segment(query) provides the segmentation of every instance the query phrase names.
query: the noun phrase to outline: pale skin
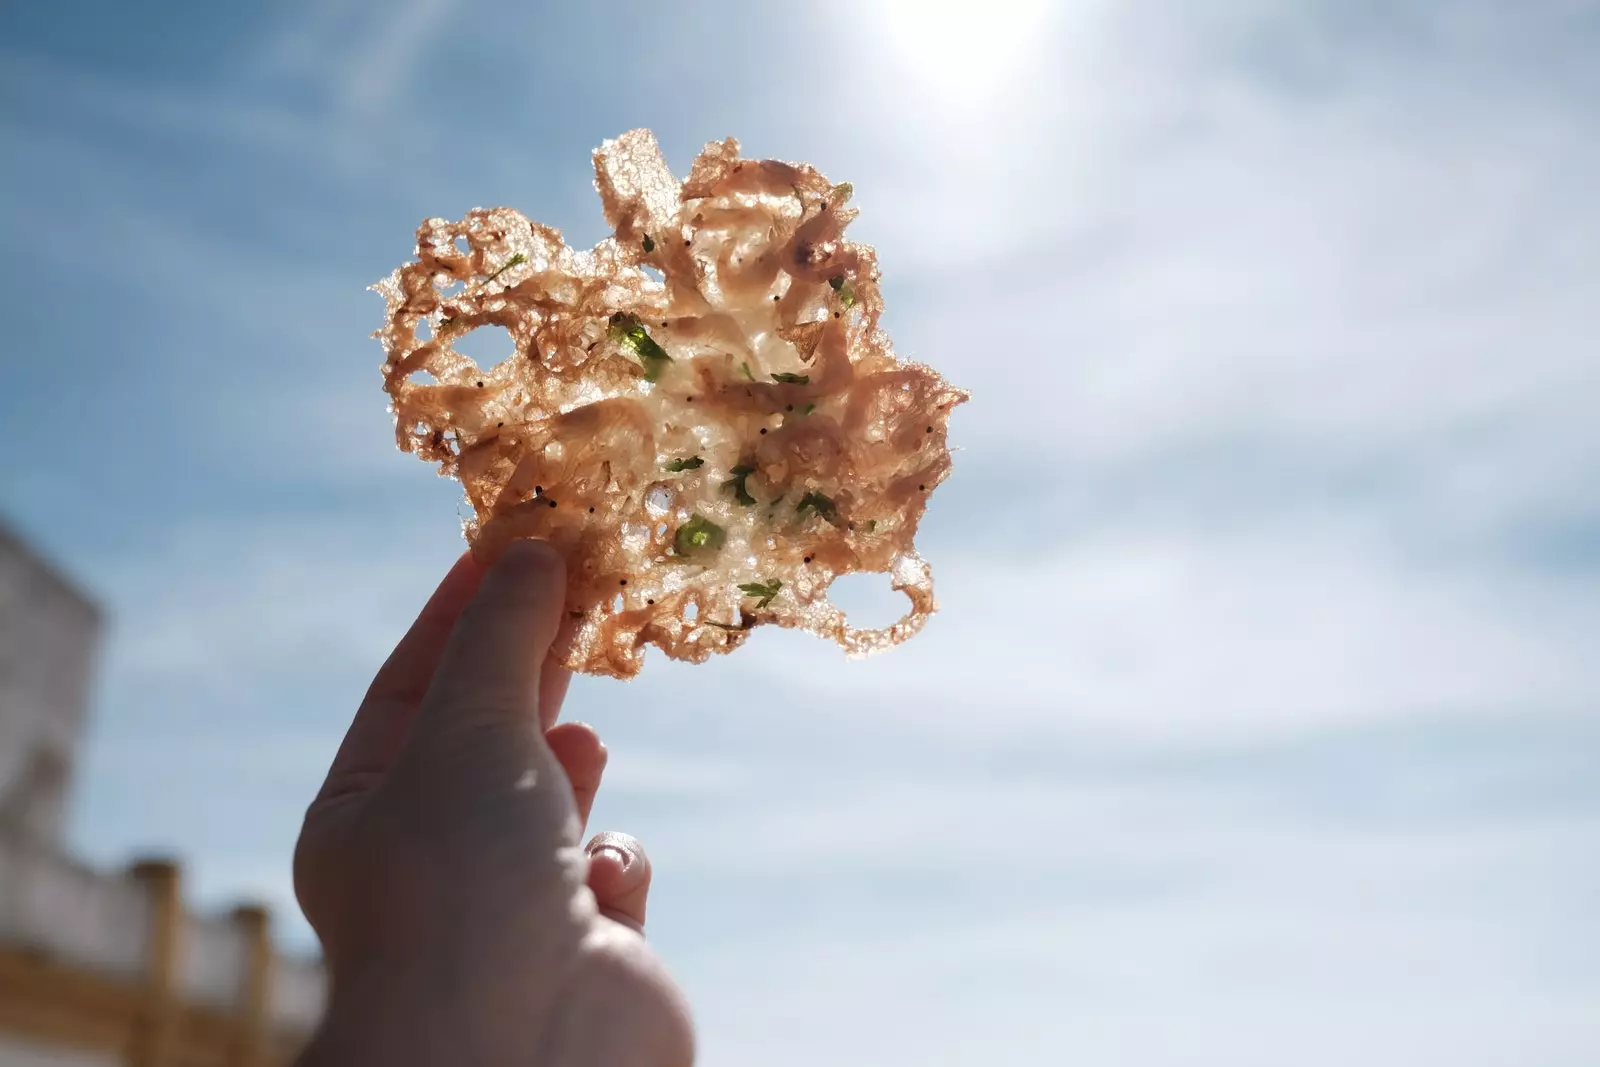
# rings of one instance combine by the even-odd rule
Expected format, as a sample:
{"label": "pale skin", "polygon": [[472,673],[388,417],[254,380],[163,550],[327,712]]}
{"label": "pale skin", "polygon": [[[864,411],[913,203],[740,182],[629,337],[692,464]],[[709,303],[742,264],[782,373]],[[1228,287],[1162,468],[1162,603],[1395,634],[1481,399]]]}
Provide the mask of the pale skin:
{"label": "pale skin", "polygon": [[332,983],[326,1018],[299,1061],[301,1067],[407,1067],[426,1064],[565,1067],[688,1067],[694,1059],[692,1027],[685,999],[642,938],[651,868],[640,844],[624,834],[603,834],[579,847],[607,754],[592,727],[558,720],[570,675],[545,658],[560,622],[565,577],[560,558],[544,544],[513,544],[487,572],[466,555],[452,568],[371,684],[305,821],[295,858],[295,885],[301,905],[323,945]]}

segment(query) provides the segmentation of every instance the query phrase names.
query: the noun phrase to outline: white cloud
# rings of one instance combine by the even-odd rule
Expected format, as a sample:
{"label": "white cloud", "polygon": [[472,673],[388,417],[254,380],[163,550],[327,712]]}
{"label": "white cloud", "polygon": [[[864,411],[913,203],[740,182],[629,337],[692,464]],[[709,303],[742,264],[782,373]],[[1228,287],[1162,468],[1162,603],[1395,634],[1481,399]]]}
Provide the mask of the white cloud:
{"label": "white cloud", "polygon": [[[1565,945],[1597,872],[1583,847],[1593,819],[1543,826],[1431,829],[1332,826],[1284,812],[1269,795],[1248,804],[1213,785],[1160,783],[1082,789],[1073,782],[1015,784],[977,776],[798,798],[789,818],[763,823],[760,835],[741,834],[738,813],[699,819],[694,833],[654,838],[662,881],[711,874],[709,899],[673,898],[674,908],[717,910],[736,897],[770,895],[776,903],[765,923],[758,908],[738,916],[758,929],[726,945],[673,937],[666,950],[690,977],[706,1039],[706,1063],[916,1062],[930,1065],[1079,1058],[1109,1065],[1165,1062],[1181,1047],[1186,1063],[1276,1063],[1292,1048],[1299,1063],[1342,1065],[1362,1046],[1365,1062],[1559,1062],[1597,1032],[1580,996],[1550,986],[1582,956]],[[1462,1006],[1492,1004],[1498,1009],[1480,1016]]]}
{"label": "white cloud", "polygon": [[249,77],[270,83],[285,80],[317,86],[324,92],[327,109],[341,120],[364,123],[391,111],[414,78],[431,47],[436,50],[452,13],[461,14],[463,8],[449,0],[405,0],[399,3],[373,3],[366,0],[336,0],[285,10],[272,32],[267,35],[257,55],[244,65]]}
{"label": "white cloud", "polygon": [[1297,522],[1254,526],[1249,533],[1194,530],[1175,537],[1115,526],[1023,559],[940,558],[936,576],[943,611],[918,639],[864,663],[830,665],[831,647],[798,641],[757,641],[740,653],[741,669],[807,692],[821,715],[892,720],[907,730],[957,736],[977,714],[992,728],[1047,734],[1078,731],[1161,740],[1292,733],[1330,723],[1446,713],[1471,714],[1515,704],[1578,710],[1600,698],[1600,682],[1585,635],[1600,630],[1600,612],[1586,593],[1514,576],[1429,567],[1398,557],[1377,540]]}
{"label": "white cloud", "polygon": [[339,107],[353,117],[364,117],[392,106],[414,74],[414,69],[431,47],[436,48],[440,31],[454,7],[452,0],[408,0],[402,3],[377,5],[382,14],[374,32],[360,36],[371,38],[338,63]]}

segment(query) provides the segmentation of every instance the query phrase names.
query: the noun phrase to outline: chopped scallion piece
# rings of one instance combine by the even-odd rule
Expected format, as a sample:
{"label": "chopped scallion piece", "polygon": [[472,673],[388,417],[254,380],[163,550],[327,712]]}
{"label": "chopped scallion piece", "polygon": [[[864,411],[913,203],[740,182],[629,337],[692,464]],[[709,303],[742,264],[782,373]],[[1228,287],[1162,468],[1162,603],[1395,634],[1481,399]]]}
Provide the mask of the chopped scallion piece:
{"label": "chopped scallion piece", "polygon": [[636,315],[620,312],[611,315],[608,336],[616,343],[638,356],[644,369],[645,381],[655,382],[672,358],[649,334],[646,328]]}
{"label": "chopped scallion piece", "polygon": [[527,262],[526,256],[520,252],[511,257],[506,263],[486,278],[483,284],[487,284],[494,281],[507,270],[511,268]]}
{"label": "chopped scallion piece", "polygon": [[678,528],[674,536],[674,549],[679,556],[686,556],[705,551],[717,551],[722,547],[726,539],[724,528],[697,514]]}
{"label": "chopped scallion piece", "polygon": [[743,506],[753,506],[757,501],[747,490],[745,482],[747,477],[756,471],[753,466],[741,464],[730,469],[731,478],[723,483],[723,488],[733,492],[737,503]]}
{"label": "chopped scallion piece", "polygon": [[767,607],[780,590],[782,583],[777,578],[764,583],[757,582],[740,584],[738,588],[747,596],[759,598],[755,606],[758,610]]}
{"label": "chopped scallion piece", "polygon": [[773,374],[772,377],[774,381],[786,384],[809,384],[809,375],[782,372]]}
{"label": "chopped scallion piece", "polygon": [[840,299],[843,306],[848,309],[854,305],[857,299],[853,287],[848,279],[842,274],[829,279],[830,286],[839,293]]}
{"label": "chopped scallion piece", "polygon": [[797,514],[804,514],[808,508],[814,510],[823,517],[831,521],[836,516],[836,507],[834,503],[828,496],[811,490],[803,496],[797,506]]}
{"label": "chopped scallion piece", "polygon": [[704,464],[704,460],[697,455],[686,459],[672,460],[665,465],[665,470],[675,473],[699,468]]}

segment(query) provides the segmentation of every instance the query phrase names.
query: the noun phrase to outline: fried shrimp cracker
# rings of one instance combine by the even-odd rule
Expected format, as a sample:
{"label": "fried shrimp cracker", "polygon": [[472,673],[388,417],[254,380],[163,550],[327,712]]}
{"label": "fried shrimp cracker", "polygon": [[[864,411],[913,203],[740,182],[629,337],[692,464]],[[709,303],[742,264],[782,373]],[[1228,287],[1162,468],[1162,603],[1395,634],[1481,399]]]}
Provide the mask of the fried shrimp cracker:
{"label": "fried shrimp cracker", "polygon": [[[667,168],[650,131],[634,129],[595,151],[596,185],[614,235],[587,252],[569,249],[559,232],[506,208],[471,211],[460,223],[430,218],[418,230],[416,258],[374,287],[386,300],[384,385],[396,417],[397,444],[461,481],[472,511],[464,530],[477,558],[490,561],[513,538],[541,538],[563,553],[568,569],[566,616],[553,653],[573,671],[622,677],[638,674],[648,645],[692,663],[736,648],[761,624],[800,628],[835,641],[855,656],[905,641],[936,611],[930,568],[914,551],[913,538],[930,494],[951,470],[946,432],[950,411],[968,397],[926,366],[899,361],[878,324],[882,308],[875,252],[845,239],[851,186],[832,183],[811,166],[741,158],[736,140],[707,144],[681,184]],[[827,597],[830,582],[851,572],[884,572],[911,603],[903,618],[884,629],[854,629]],[[455,347],[467,333],[489,327],[509,332],[515,352],[496,366],[482,367]]]}

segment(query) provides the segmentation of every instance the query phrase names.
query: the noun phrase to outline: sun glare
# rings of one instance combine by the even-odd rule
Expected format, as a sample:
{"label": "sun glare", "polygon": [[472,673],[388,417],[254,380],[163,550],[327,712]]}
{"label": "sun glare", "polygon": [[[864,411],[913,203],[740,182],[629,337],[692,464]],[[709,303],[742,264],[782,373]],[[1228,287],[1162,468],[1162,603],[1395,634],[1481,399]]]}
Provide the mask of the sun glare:
{"label": "sun glare", "polygon": [[908,90],[936,94],[947,104],[972,106],[985,104],[1002,92],[1016,89],[1049,58],[1050,30],[1064,4],[1061,0],[987,0],[970,3],[952,3],[945,0],[878,0],[869,6],[876,47],[881,48]]}

